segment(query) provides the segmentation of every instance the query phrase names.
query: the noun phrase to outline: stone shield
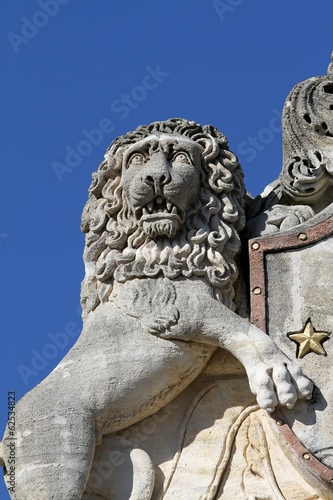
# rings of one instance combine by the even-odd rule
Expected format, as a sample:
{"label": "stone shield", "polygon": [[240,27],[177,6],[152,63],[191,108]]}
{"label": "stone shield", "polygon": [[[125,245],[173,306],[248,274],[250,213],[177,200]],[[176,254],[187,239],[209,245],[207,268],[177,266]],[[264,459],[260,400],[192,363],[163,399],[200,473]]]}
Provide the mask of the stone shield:
{"label": "stone shield", "polygon": [[333,323],[333,215],[317,223],[304,224],[291,231],[253,239],[249,241],[250,267],[251,321],[273,338],[278,347],[292,360],[296,361],[308,377],[315,383],[312,400],[299,400],[291,410],[279,409],[272,414],[272,423],[283,435],[281,442],[287,443],[287,453],[291,453],[296,461],[313,476],[328,485],[333,486],[333,431],[332,427],[333,415]]}

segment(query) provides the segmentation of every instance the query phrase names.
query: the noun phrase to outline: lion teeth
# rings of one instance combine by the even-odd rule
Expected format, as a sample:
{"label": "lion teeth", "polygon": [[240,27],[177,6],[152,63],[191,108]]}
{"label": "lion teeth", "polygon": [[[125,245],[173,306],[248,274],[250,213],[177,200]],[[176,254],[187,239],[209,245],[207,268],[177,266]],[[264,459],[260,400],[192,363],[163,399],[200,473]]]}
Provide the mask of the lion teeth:
{"label": "lion teeth", "polygon": [[142,215],[147,215],[156,213],[157,214],[166,214],[164,215],[172,214],[177,215],[177,210],[176,206],[172,204],[172,202],[166,200],[162,197],[161,196],[157,196],[156,198],[148,203],[143,207],[142,208]]}

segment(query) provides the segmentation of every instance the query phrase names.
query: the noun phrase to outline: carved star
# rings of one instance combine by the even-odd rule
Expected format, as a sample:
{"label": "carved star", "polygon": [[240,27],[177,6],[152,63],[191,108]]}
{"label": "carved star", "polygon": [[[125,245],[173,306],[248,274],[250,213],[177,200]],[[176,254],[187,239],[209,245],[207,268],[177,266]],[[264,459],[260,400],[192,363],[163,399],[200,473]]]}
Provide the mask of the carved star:
{"label": "carved star", "polygon": [[303,332],[291,332],[287,334],[290,339],[294,341],[298,344],[298,349],[297,358],[302,358],[309,353],[313,352],[317,354],[326,356],[327,354],[325,350],[321,344],[329,338],[329,334],[326,332],[319,332],[314,329],[311,319],[309,318],[306,323]]}

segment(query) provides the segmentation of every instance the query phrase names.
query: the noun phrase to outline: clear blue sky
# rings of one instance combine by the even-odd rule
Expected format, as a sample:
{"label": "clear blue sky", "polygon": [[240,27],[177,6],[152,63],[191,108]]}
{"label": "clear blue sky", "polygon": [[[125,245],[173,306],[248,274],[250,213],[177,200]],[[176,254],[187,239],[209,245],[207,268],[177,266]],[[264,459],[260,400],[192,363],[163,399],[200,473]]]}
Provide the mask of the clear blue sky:
{"label": "clear blue sky", "polygon": [[[2,152],[0,214],[1,296],[0,435],[5,425],[7,410],[7,392],[15,389],[19,398],[52,370],[75,340],[80,324],[78,311],[80,283],[83,276],[82,254],[83,238],[79,228],[81,211],[86,200],[91,174],[102,160],[106,148],[115,137],[142,124],[172,117],[183,117],[204,124],[213,124],[228,136],[231,149],[237,153],[244,170],[248,191],[256,194],[277,177],[281,166],[281,134],[279,130],[279,118],[285,98],[295,84],[309,77],[325,74],[333,47],[333,3],[326,0],[280,0],[276,2],[241,0],[210,1],[196,0],[141,1],[87,0],[13,0],[3,3],[1,15],[1,48]],[[9,497],[0,484],[0,500]]]}

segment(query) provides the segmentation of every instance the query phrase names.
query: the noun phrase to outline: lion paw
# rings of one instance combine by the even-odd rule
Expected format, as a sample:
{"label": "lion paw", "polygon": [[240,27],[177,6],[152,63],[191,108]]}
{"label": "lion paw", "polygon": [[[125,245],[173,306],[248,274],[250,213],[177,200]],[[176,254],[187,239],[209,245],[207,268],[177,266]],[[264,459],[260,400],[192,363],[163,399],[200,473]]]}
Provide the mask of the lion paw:
{"label": "lion paw", "polygon": [[167,316],[158,315],[154,317],[150,316],[140,318],[141,323],[144,329],[145,329],[150,333],[155,335],[159,335],[164,338],[168,338],[168,334],[167,332],[170,327],[178,322],[179,313],[177,308],[174,307],[173,310],[170,310]]}
{"label": "lion paw", "polygon": [[285,406],[290,410],[299,398],[304,398],[311,399],[313,388],[313,384],[308,378],[304,376],[300,368],[292,364],[279,362],[270,369],[265,365],[258,365],[251,370],[248,374],[251,391],[256,395],[258,404],[264,409],[272,413],[278,404]]}
{"label": "lion paw", "polygon": [[179,318],[179,311],[175,305],[176,295],[176,291],[172,282],[166,279],[142,280],[135,279],[120,286],[114,294],[113,298],[115,305],[121,309],[126,314],[139,320],[144,329],[153,334],[161,334],[177,323]]}

